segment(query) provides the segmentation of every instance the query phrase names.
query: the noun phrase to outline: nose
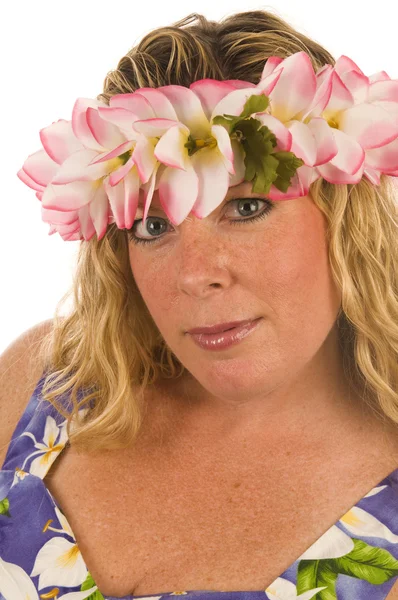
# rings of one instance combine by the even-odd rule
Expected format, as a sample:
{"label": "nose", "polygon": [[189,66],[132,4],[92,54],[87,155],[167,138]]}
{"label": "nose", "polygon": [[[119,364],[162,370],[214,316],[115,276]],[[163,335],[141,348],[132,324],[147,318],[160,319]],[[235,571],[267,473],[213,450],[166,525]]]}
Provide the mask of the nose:
{"label": "nose", "polygon": [[216,235],[214,228],[202,225],[191,227],[184,230],[180,237],[175,257],[176,263],[178,289],[182,292],[194,296],[201,297],[224,291],[231,285],[233,280],[230,263],[232,257],[228,249],[232,242],[228,239],[222,239]]}

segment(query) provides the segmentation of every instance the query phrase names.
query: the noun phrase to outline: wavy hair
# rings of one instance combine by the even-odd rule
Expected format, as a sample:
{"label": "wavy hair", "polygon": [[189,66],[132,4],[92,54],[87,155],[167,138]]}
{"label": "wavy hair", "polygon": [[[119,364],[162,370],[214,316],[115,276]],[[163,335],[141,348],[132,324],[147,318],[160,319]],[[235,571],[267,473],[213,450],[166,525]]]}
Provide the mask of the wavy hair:
{"label": "wavy hair", "polygon": [[[100,242],[96,236],[80,244],[72,286],[56,306],[52,330],[42,341],[45,372],[42,398],[53,405],[67,420],[68,442],[85,451],[124,448],[134,443],[142,426],[145,409],[144,392],[160,378],[179,378],[186,370],[163,339],[146,306],[135,283],[129,262],[127,231],[111,223]],[[334,185],[320,178],[311,185],[310,196],[327,218],[330,265],[335,281],[342,293],[342,303],[337,322],[345,371],[352,386],[381,418],[398,423],[398,301],[397,192],[390,177],[381,175],[381,185],[375,186],[364,178],[356,185]],[[107,103],[113,95],[132,92],[141,87],[157,87],[170,84],[186,86],[199,79],[242,79],[255,83],[259,81],[266,59],[273,54],[283,58],[299,51],[307,52],[316,70],[335,61],[329,52],[274,14],[261,10],[235,13],[218,22],[208,20],[201,14],[193,13],[171,25],[151,31],[119,61],[117,68],[106,75],[99,99]],[[67,316],[61,316],[61,306],[73,293],[73,304]],[[69,411],[63,401],[65,394],[69,401]]]}

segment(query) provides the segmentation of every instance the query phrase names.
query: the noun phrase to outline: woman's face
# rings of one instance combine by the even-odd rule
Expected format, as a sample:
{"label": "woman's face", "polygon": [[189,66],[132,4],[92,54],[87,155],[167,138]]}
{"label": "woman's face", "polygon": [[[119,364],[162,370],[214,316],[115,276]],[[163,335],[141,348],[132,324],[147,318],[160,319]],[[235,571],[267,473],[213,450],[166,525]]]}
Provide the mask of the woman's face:
{"label": "woman's face", "polygon": [[[335,322],[341,302],[341,296],[332,279],[327,252],[326,219],[309,196],[291,200],[270,202],[266,196],[251,192],[251,182],[245,182],[229,189],[223,203],[202,220],[190,215],[181,225],[175,227],[168,222],[165,213],[152,207],[161,205],[156,191],[148,216],[157,218],[147,222],[144,229],[141,221],[134,230],[137,237],[158,240],[151,243],[136,245],[129,240],[129,255],[132,272],[138,287],[152,317],[168,346],[200,385],[205,397],[210,395],[232,401],[265,394],[301,371],[314,357],[324,342]],[[216,352],[200,349],[186,332],[190,328],[262,317],[256,330],[236,345]],[[234,225],[233,221],[259,215],[269,203],[272,209],[263,219]],[[258,199],[259,203],[237,202],[238,198]],[[140,210],[136,219],[143,217]]]}

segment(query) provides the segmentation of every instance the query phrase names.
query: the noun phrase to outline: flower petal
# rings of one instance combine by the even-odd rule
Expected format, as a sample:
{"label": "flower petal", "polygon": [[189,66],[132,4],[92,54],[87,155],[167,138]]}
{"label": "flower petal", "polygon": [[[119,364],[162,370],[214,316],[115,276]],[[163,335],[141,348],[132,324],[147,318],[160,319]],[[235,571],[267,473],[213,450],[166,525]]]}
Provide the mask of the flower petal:
{"label": "flower petal", "polygon": [[178,120],[182,123],[187,126],[193,136],[201,138],[207,137],[209,130],[209,122],[205,114],[199,98],[191,89],[178,85],[167,85],[158,88],[171,102],[177,114]]}
{"label": "flower petal", "polygon": [[342,54],[337,60],[334,66],[334,71],[336,72],[343,83],[352,95],[354,99],[355,103],[361,103],[367,101],[368,90],[370,82],[369,79],[352,59]]}
{"label": "flower petal", "polygon": [[49,586],[67,586],[74,587],[82,584],[87,576],[87,570],[81,554],[77,549],[75,544],[58,535],[53,537],[44,544],[38,553],[31,573],[31,577],[39,575],[39,589]]}
{"label": "flower petal", "polygon": [[100,153],[104,149],[100,143],[95,138],[87,122],[86,114],[88,107],[97,108],[100,106],[106,106],[106,104],[95,99],[87,98],[78,98],[75,102],[72,112],[72,128],[75,136],[86,148],[99,151]]}
{"label": "flower petal", "polygon": [[380,177],[380,172],[368,166],[365,166],[364,171],[364,176],[366,176],[372,184],[379,186],[381,182]]}
{"label": "flower petal", "polygon": [[316,161],[317,155],[317,149],[315,139],[310,128],[306,124],[295,120],[286,124],[292,136],[291,152],[293,152],[297,157],[303,159],[306,166],[313,166]]}
{"label": "flower petal", "polygon": [[180,169],[187,169],[189,160],[188,149],[184,146],[188,141],[189,130],[186,128],[182,129],[178,124],[176,126],[169,128],[167,132],[160,138],[154,150],[154,155],[157,160],[170,167],[174,167]]}
{"label": "flower petal", "polygon": [[70,225],[74,223],[78,220],[78,211],[58,211],[54,209],[48,209],[42,205],[41,208],[41,212],[43,221],[57,225]]}
{"label": "flower petal", "polygon": [[397,126],[398,128],[398,102],[384,101],[378,101],[374,104],[387,112],[393,120],[396,128]]}
{"label": "flower petal", "polygon": [[393,171],[398,169],[398,138],[390,143],[379,148],[372,149],[366,151],[366,166],[383,172]]}
{"label": "flower petal", "polygon": [[148,102],[157,118],[168,119],[176,121],[178,120],[177,114],[172,104],[165,94],[158,90],[160,89],[145,87],[147,88],[139,88],[136,93],[137,96],[143,96]]}
{"label": "flower petal", "polygon": [[90,207],[92,203],[91,203],[82,207],[79,211],[79,216],[80,232],[83,237],[85,241],[88,241],[95,235],[96,231],[92,220],[90,214]]}
{"label": "flower petal", "polygon": [[235,173],[230,175],[229,183],[229,187],[235,186],[243,182],[245,178],[245,174],[246,168],[244,161],[245,156],[245,152],[240,142],[234,139],[231,140],[231,145],[234,156],[233,164],[234,162]]}
{"label": "flower petal", "polygon": [[167,130],[178,125],[189,133],[189,129],[183,124],[173,120],[161,118],[152,118],[150,119],[136,121],[133,125],[134,130],[139,133],[148,137],[159,137],[163,135]]}
{"label": "flower petal", "polygon": [[[210,120],[215,106],[228,94],[236,89],[236,86],[228,81],[217,81],[208,78],[195,81],[190,86],[190,88],[199,98],[207,119]],[[244,87],[250,87],[249,83]]]}
{"label": "flower petal", "polygon": [[309,121],[308,126],[314,137],[317,150],[317,157],[314,166],[326,163],[336,156],[338,149],[332,130],[323,118],[314,118]]}
{"label": "flower petal", "polygon": [[300,181],[301,185],[303,189],[304,195],[308,195],[309,191],[310,191],[310,187],[314,181],[316,181],[320,176],[315,167],[310,167],[303,165],[297,169],[296,173]]}
{"label": "flower petal", "polygon": [[354,98],[339,76],[336,71],[333,70],[331,76],[331,92],[329,100],[324,110],[323,116],[328,120],[329,117],[333,117],[337,114],[348,109],[354,105]]}
{"label": "flower petal", "polygon": [[17,172],[17,176],[22,182],[23,183],[34,190],[38,192],[43,192],[45,188],[45,186],[35,182],[22,168]]}
{"label": "flower petal", "polygon": [[265,591],[268,600],[310,600],[315,598],[316,594],[326,588],[327,586],[312,588],[304,592],[297,595],[297,589],[296,585],[288,580],[281,577],[278,577],[267,587]]}
{"label": "flower petal", "polygon": [[125,219],[125,196],[123,183],[122,181],[118,184],[112,187],[109,183],[109,179],[108,177],[103,180],[105,190],[107,194],[109,201],[110,206],[118,228],[122,229],[126,228]]}
{"label": "flower petal", "polygon": [[42,144],[45,150],[55,163],[61,164],[72,154],[77,151],[83,149],[83,145],[76,137],[73,132],[71,121],[61,119],[47,127],[41,129],[39,133]]}
{"label": "flower petal", "polygon": [[354,98],[354,103],[359,104],[368,101],[369,84],[369,78],[365,75],[356,71],[351,71],[340,75],[341,79]]}
{"label": "flower petal", "polygon": [[[266,196],[271,200],[275,200],[275,201],[292,199],[302,197],[308,195],[309,189],[309,183],[311,180],[310,174],[314,169],[303,164],[296,172],[291,181],[291,184],[286,192],[281,191],[272,184],[269,192]],[[310,169],[310,172],[303,170],[305,169]]]}
{"label": "flower petal", "polygon": [[111,149],[125,142],[126,138],[125,137],[117,126],[110,122],[102,119],[97,110],[89,107],[86,112],[87,123],[96,141],[101,145],[103,149]]}
{"label": "flower petal", "polygon": [[145,136],[141,136],[137,142],[133,151],[132,158],[136,166],[142,182],[146,184],[154,170],[157,160],[154,153],[157,142],[155,138],[146,138]]}
{"label": "flower petal", "polygon": [[125,135],[129,139],[136,139],[137,135],[132,126],[135,121],[138,120],[138,116],[133,113],[125,108],[119,107],[112,107],[114,108],[108,107],[99,107],[98,112],[100,116],[103,120],[113,124],[119,128]]}
{"label": "flower petal", "polygon": [[231,143],[231,139],[227,131],[224,126],[218,125],[212,125],[211,132],[217,141],[217,146],[222,156],[225,168],[232,174],[235,174],[234,162],[234,155]]}
{"label": "flower petal", "polygon": [[132,156],[130,156],[126,163],[121,165],[121,166],[113,171],[109,175],[109,182],[111,186],[117,185],[125,176],[135,164]]}
{"label": "flower petal", "polygon": [[187,216],[190,212],[196,200],[198,192],[198,177],[191,164],[186,170],[183,170],[170,167],[166,167],[161,176],[159,183],[159,196],[160,202],[168,218],[173,225],[179,225]]}
{"label": "flower petal", "polygon": [[153,196],[154,191],[159,188],[159,179],[163,173],[164,170],[170,168],[158,162],[156,164],[148,182],[141,184],[140,190],[142,190],[144,209],[143,219],[144,225],[146,220]]}
{"label": "flower petal", "polygon": [[322,70],[322,74],[320,77],[318,71],[316,78],[317,88],[309,107],[300,112],[296,117],[299,120],[303,121],[312,118],[316,118],[321,116],[329,101],[332,91],[333,73],[333,69],[331,65],[325,65],[326,68]]}
{"label": "flower petal", "polygon": [[339,122],[339,127],[342,131],[355,140],[365,149],[377,148],[390,142],[398,137],[398,126],[388,112],[379,106],[364,103],[364,104],[354,106],[345,111],[341,116]]}
{"label": "flower petal", "polygon": [[108,226],[108,218],[110,209],[109,200],[105,190],[104,186],[100,186],[97,190],[92,200],[88,206],[89,210],[89,215],[96,232],[98,240],[101,240],[103,236],[104,236]]}
{"label": "flower petal", "polygon": [[264,95],[268,97],[276,85],[280,78],[282,74],[282,69],[274,69],[276,70],[269,74],[266,78],[260,80],[256,87],[258,91],[261,91]]}
{"label": "flower petal", "polygon": [[59,170],[60,166],[49,157],[45,150],[40,150],[28,156],[23,165],[22,169],[31,180],[39,186],[47,186]]}
{"label": "flower petal", "polygon": [[318,560],[327,559],[339,558],[351,552],[354,548],[354,543],[350,536],[344,532],[335,525],[333,525],[298,558],[301,560],[310,560],[314,561]]}
{"label": "flower petal", "polygon": [[17,173],[17,177],[25,184],[31,188],[35,190],[40,192],[44,191],[45,187],[46,186],[37,183],[25,172],[23,168],[21,168]]}
{"label": "flower petal", "polygon": [[58,166],[57,172],[50,182],[53,184],[66,184],[75,181],[91,181],[96,180],[105,175],[107,175],[110,169],[110,164],[108,161],[95,164],[89,164],[97,156],[97,152],[93,150],[84,149],[76,152],[67,158],[61,166]]}
{"label": "flower petal", "polygon": [[125,199],[125,226],[128,230],[132,227],[136,214],[138,206],[140,191],[140,181],[137,170],[133,168],[127,175],[124,179]]}
{"label": "flower petal", "polygon": [[130,140],[123,143],[115,148],[109,152],[106,151],[102,154],[97,155],[97,157],[89,163],[91,165],[106,161],[117,157],[126,152],[132,148],[136,142],[134,140]]}
{"label": "flower petal", "polygon": [[374,537],[381,538],[394,544],[398,544],[398,535],[394,534],[389,528],[372,514],[357,506],[355,506],[346,513],[340,519],[340,521],[351,534],[356,537]]}
{"label": "flower petal", "polygon": [[96,191],[96,183],[89,181],[80,181],[76,182],[72,182],[64,185],[55,185],[49,184],[44,191],[42,199],[42,204],[45,208],[54,209],[60,211],[72,211],[80,209],[83,206],[91,201]]}
{"label": "flower petal", "polygon": [[359,67],[352,59],[345,55],[341,55],[336,61],[334,67],[335,71],[340,75],[342,75],[350,71],[355,71],[358,73],[363,74],[363,71]]}
{"label": "flower petal", "polygon": [[228,190],[229,184],[229,175],[224,163],[223,158],[218,148],[211,149],[205,148],[191,157],[192,164],[197,175],[198,181],[198,191],[196,201],[192,209],[192,213],[196,216],[201,219],[209,215],[217,207],[221,204]]}
{"label": "flower petal", "polygon": [[50,228],[49,236],[56,231],[60,234],[64,241],[78,241],[84,239],[80,231],[80,225],[77,220],[77,226],[73,232],[70,226],[57,226],[56,230]]}
{"label": "flower petal", "polygon": [[333,66],[329,64],[327,64],[322,67],[316,71],[317,86],[321,85],[325,78],[328,78],[333,70]]}
{"label": "flower petal", "polygon": [[312,101],[317,87],[315,73],[309,56],[303,51],[294,54],[283,60],[278,66],[282,71],[280,78],[272,91],[269,95],[272,109],[272,115],[283,122],[294,119],[297,114],[307,108]]}
{"label": "flower petal", "polygon": [[6,561],[0,557],[0,595],[6,600],[25,600],[27,599],[38,600],[39,596],[31,579],[31,578],[22,567],[14,563]]}
{"label": "flower petal", "polygon": [[266,61],[261,75],[261,80],[264,79],[270,75],[280,63],[282,63],[284,59],[281,57],[274,56],[270,56]]}
{"label": "flower petal", "polygon": [[387,73],[385,72],[387,71],[381,71],[369,76],[369,81],[371,84],[377,81],[382,81],[391,80],[391,79]]}
{"label": "flower petal", "polygon": [[117,94],[111,97],[109,101],[109,106],[113,108],[123,108],[134,114],[139,120],[151,119],[157,117],[148,100],[142,95],[134,91],[133,93]]}
{"label": "flower petal", "polygon": [[237,89],[224,96],[216,105],[213,110],[211,117],[211,121],[218,115],[228,114],[237,116],[240,115],[248,98],[254,95],[265,95],[259,87],[247,88]]}
{"label": "flower petal", "polygon": [[358,183],[362,179],[364,168],[364,162],[361,167],[357,172],[358,173],[351,174],[339,169],[330,162],[323,165],[316,166],[316,168],[322,178],[331,183],[338,184],[354,184]]}
{"label": "flower petal", "polygon": [[292,143],[292,135],[287,126],[273,116],[269,114],[265,113],[256,113],[256,117],[261,123],[269,128],[275,135],[277,139],[277,145],[274,149],[274,151],[290,151]]}
{"label": "flower petal", "polygon": [[330,128],[339,151],[331,161],[331,164],[343,171],[351,175],[357,174],[357,173],[365,159],[365,152],[360,144],[356,140],[349,136],[344,132],[334,128]]}

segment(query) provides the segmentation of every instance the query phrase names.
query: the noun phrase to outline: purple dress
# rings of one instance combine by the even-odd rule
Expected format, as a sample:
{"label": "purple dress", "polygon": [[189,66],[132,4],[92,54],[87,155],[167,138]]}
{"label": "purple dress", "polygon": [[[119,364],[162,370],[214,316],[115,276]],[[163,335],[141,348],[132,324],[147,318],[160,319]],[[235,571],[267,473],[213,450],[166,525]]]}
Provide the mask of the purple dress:
{"label": "purple dress", "polygon": [[[85,598],[92,600],[116,600],[116,597],[104,596],[96,585],[86,566],[68,522],[43,481],[47,473],[67,442],[66,421],[50,403],[40,401],[44,375],[39,381],[13,434],[0,475],[0,600],[37,600],[50,597],[55,600],[79,600]],[[265,589],[253,591],[184,590],[146,596],[124,596],[122,600],[147,597],[154,598],[183,595],[189,600],[294,600],[308,600],[312,598],[319,600],[385,600],[398,575],[398,468],[365,495]]]}

